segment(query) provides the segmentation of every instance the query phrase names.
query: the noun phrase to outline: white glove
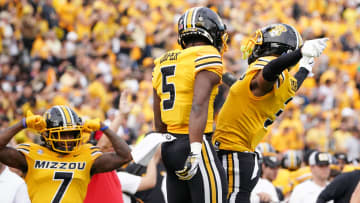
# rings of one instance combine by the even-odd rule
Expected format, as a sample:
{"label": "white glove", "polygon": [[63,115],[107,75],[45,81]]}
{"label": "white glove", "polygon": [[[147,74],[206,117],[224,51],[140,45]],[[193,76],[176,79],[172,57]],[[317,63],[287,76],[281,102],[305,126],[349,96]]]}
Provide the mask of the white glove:
{"label": "white glove", "polygon": [[176,175],[178,176],[180,180],[189,180],[195,176],[199,167],[199,164],[201,160],[201,150],[202,144],[198,142],[193,142],[195,143],[191,143],[191,151],[187,158],[185,162],[184,167],[182,170],[175,171]]}
{"label": "white glove", "polygon": [[310,75],[312,75],[312,70],[314,63],[314,57],[303,56],[300,60],[299,62],[299,66],[304,68],[308,70]]}
{"label": "white glove", "polygon": [[301,49],[301,52],[303,56],[313,57],[317,57],[320,56],[323,51],[326,47],[327,46],[326,42],[330,39],[326,38],[320,38],[316,39],[310,40],[305,41],[305,42]]}

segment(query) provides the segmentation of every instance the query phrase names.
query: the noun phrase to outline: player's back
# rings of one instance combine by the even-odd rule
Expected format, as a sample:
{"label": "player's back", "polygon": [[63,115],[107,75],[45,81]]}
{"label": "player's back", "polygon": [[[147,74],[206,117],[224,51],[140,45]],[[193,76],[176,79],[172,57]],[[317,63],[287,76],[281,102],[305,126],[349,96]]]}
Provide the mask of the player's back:
{"label": "player's back", "polygon": [[[155,67],[153,71],[153,86],[155,89],[161,100],[160,104],[162,121],[167,125],[167,130],[172,133],[181,134],[188,134],[188,127],[190,114],[192,106],[194,82],[197,73],[203,70],[212,71],[221,77],[223,68],[222,59],[217,49],[212,46],[207,45],[205,46],[196,46],[184,49],[185,50],[175,50],[167,52],[167,53],[155,60]],[[217,85],[212,90],[209,104],[207,124],[204,133],[213,132],[212,126],[213,120],[213,104],[217,91]]]}
{"label": "player's back", "polygon": [[216,130],[214,134],[214,145],[223,150],[249,151],[253,151],[259,142],[260,142],[267,132],[267,128],[282,112],[286,104],[291,100],[295,93],[297,87],[296,79],[291,76],[286,69],[281,75],[280,75],[273,87],[272,91],[263,96],[258,97],[253,94],[250,88],[251,81],[265,65],[276,57],[261,57],[251,64],[246,72],[241,79],[234,83],[231,87],[225,102],[219,114],[217,122]]}

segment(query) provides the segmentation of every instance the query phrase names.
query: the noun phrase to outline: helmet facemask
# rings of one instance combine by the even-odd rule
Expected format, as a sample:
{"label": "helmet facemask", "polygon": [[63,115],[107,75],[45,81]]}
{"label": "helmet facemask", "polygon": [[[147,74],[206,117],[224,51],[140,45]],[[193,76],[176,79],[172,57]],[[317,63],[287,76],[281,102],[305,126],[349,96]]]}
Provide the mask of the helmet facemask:
{"label": "helmet facemask", "polygon": [[82,135],[83,133],[82,126],[67,126],[65,127],[59,127],[46,129],[42,134],[46,144],[49,147],[53,150],[57,152],[64,153],[68,153],[76,151],[82,143]]}

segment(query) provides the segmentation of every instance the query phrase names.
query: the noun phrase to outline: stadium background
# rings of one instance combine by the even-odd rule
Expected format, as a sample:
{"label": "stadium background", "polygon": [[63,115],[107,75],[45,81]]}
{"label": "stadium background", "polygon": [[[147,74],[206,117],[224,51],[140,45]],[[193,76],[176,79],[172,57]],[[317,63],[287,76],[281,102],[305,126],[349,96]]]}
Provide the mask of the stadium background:
{"label": "stadium background", "polygon": [[[330,152],[345,152],[351,160],[360,159],[360,131],[359,122],[360,98],[360,1],[352,0],[256,0],[212,0],[208,1],[182,0],[51,0],[0,0],[0,129],[5,128],[21,119],[28,109],[40,115],[52,105],[69,105],[85,118],[99,118],[110,122],[117,110],[120,92],[128,88],[132,95],[128,98],[131,105],[128,115],[123,118],[122,125],[118,133],[130,143],[136,142],[137,138],[153,128],[152,95],[151,73],[154,59],[170,49],[180,48],[177,44],[177,19],[185,9],[195,6],[207,6],[218,12],[228,27],[229,37],[229,50],[224,55],[226,70],[239,76],[247,69],[247,61],[241,58],[240,46],[259,28],[270,23],[282,22],[292,25],[298,29],[304,40],[325,36],[331,39],[324,53],[316,62],[313,77],[307,79],[285,111],[272,126],[269,135],[263,140],[272,144],[277,151],[313,149]],[[39,137],[29,129],[18,134],[12,142],[13,145],[27,141],[39,142]]]}

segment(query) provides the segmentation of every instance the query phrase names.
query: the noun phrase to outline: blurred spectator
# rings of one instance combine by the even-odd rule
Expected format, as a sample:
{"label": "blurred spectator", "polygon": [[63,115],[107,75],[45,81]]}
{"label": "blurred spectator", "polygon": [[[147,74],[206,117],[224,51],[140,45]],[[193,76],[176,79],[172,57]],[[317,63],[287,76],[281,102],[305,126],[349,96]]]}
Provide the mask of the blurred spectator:
{"label": "blurred spectator", "polygon": [[293,191],[290,197],[290,203],[301,203],[305,202],[310,203],[315,203],[318,197],[321,192],[325,187],[327,185],[327,181],[330,174],[330,168],[329,166],[330,162],[330,158],[329,154],[322,152],[313,152],[309,158],[309,163],[312,175],[312,178],[296,186]]}
{"label": "blurred spectator", "polygon": [[52,5],[52,0],[45,0],[45,1],[42,7],[41,17],[45,19],[48,23],[50,29],[52,29],[54,27],[58,26],[58,17],[56,12],[53,6]]}
{"label": "blurred spectator", "polygon": [[258,203],[262,202],[263,203],[278,202],[279,200],[278,195],[276,191],[276,189],[272,182],[276,179],[280,163],[275,153],[269,153],[264,155],[262,158],[262,162],[261,166],[262,168],[261,173],[261,177],[259,180],[251,193],[251,198],[250,196],[251,203]]}
{"label": "blurred spectator", "polygon": [[301,6],[299,2],[300,2],[299,0],[295,0],[292,6],[292,16],[297,22],[302,14],[302,10]]}
{"label": "blurred spectator", "polygon": [[9,168],[5,165],[0,162],[0,201],[3,203],[30,203],[30,201],[28,193],[26,184],[23,179],[13,172],[9,170]]}
{"label": "blurred spectator", "polygon": [[344,153],[335,153],[334,155],[337,161],[339,168],[339,169],[341,172],[344,168],[347,163],[348,165],[348,158],[346,154]]}
{"label": "blurred spectator", "polygon": [[356,126],[352,131],[352,135],[345,143],[348,154],[348,158],[351,160],[357,159],[360,158],[360,130]]}
{"label": "blurred spectator", "polygon": [[357,48],[357,44],[352,42],[355,42],[354,38],[351,32],[346,32],[345,34],[340,37],[340,41],[342,46],[342,50],[345,51],[351,51],[349,52],[355,51],[355,48]]}
{"label": "blurred spectator", "polygon": [[25,48],[28,52],[29,54],[32,50],[32,47],[36,37],[38,33],[38,28],[36,24],[37,23],[35,18],[32,17],[34,12],[32,7],[30,5],[26,4],[24,5],[23,6],[23,17],[21,20],[21,29],[23,44]]}

